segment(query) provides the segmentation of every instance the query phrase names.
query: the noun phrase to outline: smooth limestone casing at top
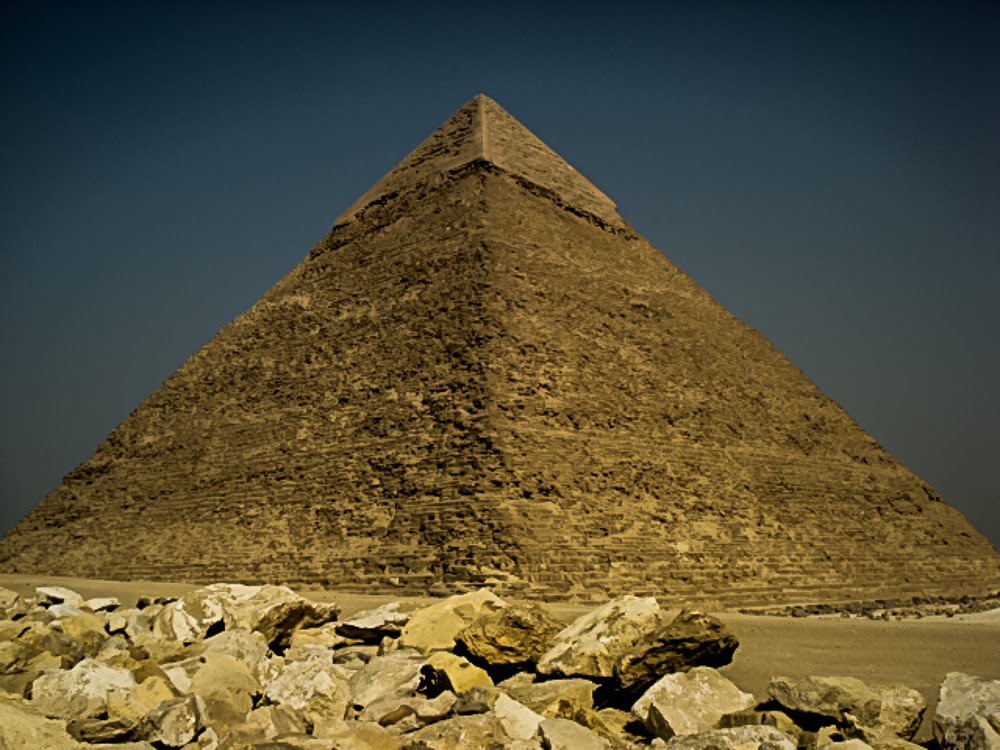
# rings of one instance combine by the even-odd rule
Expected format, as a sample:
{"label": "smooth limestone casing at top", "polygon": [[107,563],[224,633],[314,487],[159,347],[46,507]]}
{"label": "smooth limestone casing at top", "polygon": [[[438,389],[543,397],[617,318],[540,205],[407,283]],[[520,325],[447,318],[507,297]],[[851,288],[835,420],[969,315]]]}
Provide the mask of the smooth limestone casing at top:
{"label": "smooth limestone casing at top", "polygon": [[626,593],[657,595],[666,601],[712,601],[731,604],[975,593],[1000,586],[1000,555],[963,517],[866,434],[759,333],[732,316],[622,220],[612,202],[489,98],[478,95],[337,219],[330,234],[250,309],[221,330],[113,431],[97,450],[0,542],[0,570],[121,579],[266,581],[419,594],[487,584],[506,594],[554,599],[599,599]]}

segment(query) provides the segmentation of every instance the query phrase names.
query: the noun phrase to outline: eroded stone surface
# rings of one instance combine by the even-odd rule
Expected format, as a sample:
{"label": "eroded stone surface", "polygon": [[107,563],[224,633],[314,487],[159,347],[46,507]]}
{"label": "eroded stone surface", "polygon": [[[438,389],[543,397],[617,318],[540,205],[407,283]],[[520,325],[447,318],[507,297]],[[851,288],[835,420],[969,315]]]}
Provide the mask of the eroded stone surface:
{"label": "eroded stone surface", "polygon": [[642,636],[656,629],[659,623],[660,609],[654,597],[643,598],[626,595],[581,616],[554,637],[552,646],[538,663],[538,672],[549,675],[575,676],[609,678],[613,676],[617,662]]}
{"label": "eroded stone surface", "polygon": [[514,604],[495,612],[484,613],[456,635],[456,642],[471,657],[493,666],[523,667],[537,663],[552,645],[554,637],[565,627],[543,607],[537,604]]}
{"label": "eroded stone surface", "polygon": [[504,601],[487,589],[480,589],[476,591],[451,597],[413,612],[398,641],[402,647],[415,649],[425,653],[437,650],[449,650],[455,647],[455,637],[473,621],[484,613],[497,610],[505,606]]}
{"label": "eroded stone surface", "polygon": [[907,739],[913,736],[920,724],[927,703],[918,692],[902,685],[875,686],[869,685],[856,678],[836,676],[811,676],[802,678],[774,677],[767,686],[769,695],[787,709],[824,716],[843,722],[849,717],[857,724]]}
{"label": "eroded stone surface", "polygon": [[676,735],[694,734],[715,728],[724,715],[752,708],[756,703],[754,696],[744,692],[712,668],[699,667],[686,672],[666,675],[654,684],[633,706],[632,713],[654,735],[666,740]]}
{"label": "eroded stone surface", "polygon": [[573,721],[560,718],[546,718],[538,725],[544,749],[549,750],[606,750],[611,747],[609,741]]}
{"label": "eroded stone surface", "polygon": [[691,735],[673,737],[663,746],[668,750],[796,750],[796,742],[773,727],[765,726],[744,726],[733,728],[708,730]]}
{"label": "eroded stone surface", "polygon": [[67,732],[65,722],[48,718],[36,710],[28,703],[18,698],[0,693],[0,747],[13,749],[18,748],[46,748],[50,750],[79,750],[78,742]]}
{"label": "eroded stone surface", "polygon": [[36,710],[49,717],[66,719],[95,717],[107,710],[109,697],[115,694],[127,694],[136,684],[133,674],[129,670],[107,666],[93,659],[85,659],[68,671],[58,671],[42,674],[33,683],[31,704]]}
{"label": "eroded stone surface", "polygon": [[661,625],[642,634],[637,641],[619,656],[614,667],[614,677],[620,688],[630,693],[640,693],[666,674],[686,670],[696,666],[720,667],[730,663],[739,643],[718,618],[696,611],[684,610],[668,623],[661,615]]}
{"label": "eroded stone surface", "polygon": [[997,750],[1000,746],[1000,680],[989,680],[959,672],[949,672],[940,688],[938,703],[933,716],[934,735],[940,746],[949,749],[968,748],[968,750]]}

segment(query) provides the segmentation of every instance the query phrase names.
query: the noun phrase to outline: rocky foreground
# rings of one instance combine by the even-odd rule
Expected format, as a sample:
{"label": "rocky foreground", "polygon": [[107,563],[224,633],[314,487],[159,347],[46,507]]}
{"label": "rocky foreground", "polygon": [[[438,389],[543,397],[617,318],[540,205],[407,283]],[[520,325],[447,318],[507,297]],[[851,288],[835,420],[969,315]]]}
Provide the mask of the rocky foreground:
{"label": "rocky foreground", "polygon": [[[0,587],[0,749],[45,748],[232,750],[243,747],[294,750],[370,750],[480,748],[584,750],[658,747],[679,750],[901,749],[922,747],[911,742],[927,706],[920,693],[901,685],[869,685],[849,676],[773,677],[764,697],[746,693],[714,669],[730,662],[738,641],[717,618],[690,610],[671,617],[651,598],[623,597],[591,611],[565,627],[540,605],[505,602],[487,590],[458,595],[408,613],[393,603],[340,620],[336,605],[315,603],[283,587],[216,584],[188,592],[178,599],[140,599],[136,608],[124,608],[113,598],[86,600],[67,588],[44,587],[28,600]],[[954,672],[942,683],[933,722],[937,748],[1000,748],[1000,682]]]}

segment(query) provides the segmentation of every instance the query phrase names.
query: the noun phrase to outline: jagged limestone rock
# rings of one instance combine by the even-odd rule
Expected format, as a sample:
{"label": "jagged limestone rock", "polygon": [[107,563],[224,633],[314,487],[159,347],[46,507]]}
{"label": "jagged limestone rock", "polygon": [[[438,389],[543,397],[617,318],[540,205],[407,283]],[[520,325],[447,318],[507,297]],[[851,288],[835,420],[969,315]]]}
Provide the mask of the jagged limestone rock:
{"label": "jagged limestone rock", "polygon": [[0,587],[0,617],[9,617],[8,613],[16,609],[21,601],[20,595],[16,592],[1,586]]}
{"label": "jagged limestone rock", "polygon": [[383,697],[392,695],[403,697],[414,695],[421,681],[421,669],[425,662],[424,657],[417,651],[410,649],[403,649],[384,655],[375,657],[350,677],[349,684],[352,705],[359,710]]}
{"label": "jagged limestone rock", "polygon": [[267,705],[255,709],[245,716],[245,720],[238,726],[223,730],[224,746],[245,746],[257,742],[271,740],[281,735],[294,734],[305,734],[308,728],[305,720],[300,713],[288,705]]}
{"label": "jagged limestone rock", "polygon": [[571,720],[560,718],[546,718],[539,725],[539,730],[542,741],[542,745],[545,750],[607,750],[611,746],[608,740],[599,736],[590,730]]}
{"label": "jagged limestone rock", "polygon": [[857,724],[877,730],[883,730],[905,739],[912,737],[919,727],[927,704],[919,692],[901,685],[871,686],[856,678],[839,676],[814,676],[795,678],[778,676],[769,681],[768,694],[788,710],[826,716],[839,722],[845,722],[848,713]]}
{"label": "jagged limestone rock", "polygon": [[837,741],[816,741],[815,750],[875,750],[872,746],[860,739],[849,739]]}
{"label": "jagged limestone rock", "polygon": [[886,728],[874,728],[861,724],[853,715],[846,713],[841,728],[841,732],[847,739],[863,741],[875,750],[920,750],[921,746],[902,738]]}
{"label": "jagged limestone rock", "polygon": [[107,719],[88,718],[86,719],[76,719],[68,722],[66,728],[70,735],[81,742],[94,743],[110,743],[119,742],[131,739],[138,731],[138,721],[121,718]]}
{"label": "jagged limestone rock", "polygon": [[428,726],[407,735],[406,750],[454,750],[461,747],[475,748],[508,747],[513,739],[507,733],[499,718],[491,713],[458,716]]}
{"label": "jagged limestone rock", "polygon": [[581,616],[554,637],[552,646],[538,662],[538,672],[547,675],[576,676],[602,678],[612,678],[619,659],[643,636],[655,630],[659,622],[660,609],[654,597],[641,598],[627,594]]}
{"label": "jagged limestone rock", "polygon": [[482,615],[457,634],[456,641],[459,647],[472,658],[493,666],[516,667],[522,668],[536,664],[549,649],[556,634],[565,626],[538,603],[518,603]]}
{"label": "jagged limestone rock", "polygon": [[285,646],[293,631],[299,628],[319,625],[336,619],[338,611],[334,605],[311,602],[284,586],[253,586],[220,583],[196,589],[183,595],[180,599],[165,606],[154,620],[153,631],[157,638],[191,642],[205,638],[210,628],[222,622],[226,629],[243,629],[260,632],[268,643],[278,641]]}
{"label": "jagged limestone rock", "polygon": [[126,693],[114,693],[109,695],[107,703],[107,713],[110,718],[119,718],[138,722],[149,712],[161,703],[179,697],[179,692],[167,678],[153,675],[147,678]]}
{"label": "jagged limestone rock", "polygon": [[38,587],[35,591],[37,604],[41,606],[47,607],[58,604],[65,604],[73,607],[77,607],[83,604],[84,600],[82,596],[76,592],[65,587],[57,586],[48,586],[44,587]]}
{"label": "jagged limestone rock", "polygon": [[196,696],[186,695],[160,703],[144,716],[140,730],[144,739],[173,748],[179,748],[192,741],[203,726],[203,710]]}
{"label": "jagged limestone rock", "polygon": [[133,640],[139,636],[151,634],[151,625],[147,617],[142,611],[135,608],[125,608],[109,613],[107,621],[107,629],[110,634],[123,633]]}
{"label": "jagged limestone rock", "polygon": [[232,657],[247,667],[258,683],[263,683],[274,675],[278,665],[262,633],[241,629],[233,629],[211,636],[204,641],[201,656],[207,658],[216,654]]}
{"label": "jagged limestone rock", "polygon": [[416,649],[426,654],[436,650],[451,650],[455,645],[455,637],[473,621],[486,612],[498,610],[506,606],[505,602],[487,589],[480,589],[473,592],[450,597],[434,604],[417,610],[412,613],[398,640],[401,647]]}
{"label": "jagged limestone rock", "polygon": [[1000,680],[985,679],[959,672],[949,672],[940,687],[938,703],[933,716],[934,735],[941,747],[950,750],[965,748],[969,750],[997,750],[1000,746]]}
{"label": "jagged limestone rock", "polygon": [[453,710],[457,714],[465,714],[484,713],[491,710],[502,691],[495,687],[475,687],[458,694]]}
{"label": "jagged limestone rock", "polygon": [[729,728],[741,726],[771,726],[792,737],[796,737],[801,734],[801,730],[787,714],[778,710],[766,710],[762,711],[750,710],[741,710],[723,715],[718,724],[718,728]]}
{"label": "jagged limestone rock", "polygon": [[409,613],[400,611],[400,604],[396,602],[391,602],[372,610],[357,613],[350,618],[336,625],[336,632],[343,636],[360,640],[364,642],[379,644],[385,636],[395,638],[399,636],[410,618]]}
{"label": "jagged limestone rock", "polygon": [[530,740],[536,736],[539,726],[545,718],[521,703],[501,693],[497,698],[492,708],[492,712],[500,721],[505,731],[510,737],[520,740]]}
{"label": "jagged limestone rock", "polygon": [[322,738],[332,740],[337,750],[401,750],[402,742],[396,734],[385,728],[376,724],[348,720],[339,726],[329,730],[314,730],[315,735]]}
{"label": "jagged limestone rock", "polygon": [[349,673],[322,656],[291,662],[283,665],[272,680],[264,687],[264,694],[272,703],[288,705],[302,713],[306,720],[315,724],[320,721],[341,722],[352,699],[348,683]]}
{"label": "jagged limestone rock", "polygon": [[91,613],[82,611],[76,614],[58,619],[52,623],[51,627],[60,632],[67,638],[77,644],[85,655],[91,657],[95,657],[109,637],[103,619]]}
{"label": "jagged limestone rock", "polygon": [[35,680],[32,687],[32,706],[44,715],[55,718],[72,719],[96,717],[107,710],[109,695],[128,693],[136,684],[133,674],[129,670],[107,666],[93,659],[84,659],[70,670],[44,673]]}
{"label": "jagged limestone rock", "polygon": [[121,607],[121,601],[116,597],[97,597],[88,599],[83,602],[83,607],[92,612],[110,612]]}
{"label": "jagged limestone rock", "polygon": [[221,653],[213,653],[202,657],[203,662],[192,676],[189,693],[197,696],[202,700],[204,708],[203,723],[215,728],[236,726],[242,723],[253,707],[254,699],[261,691],[260,684],[246,664],[229,655]]}
{"label": "jagged limestone rock", "polygon": [[632,708],[632,713],[652,734],[665,740],[677,735],[695,734],[714,728],[725,714],[752,708],[757,702],[752,694],[745,693],[715,670],[708,667],[697,667],[688,671],[664,676],[645,692]]}
{"label": "jagged limestone rock", "polygon": [[467,659],[448,652],[439,651],[430,654],[421,670],[422,684],[429,694],[434,695],[446,689],[455,693],[463,693],[471,689],[479,687],[489,688],[493,686],[493,682],[486,671],[470,663]]}
{"label": "jagged limestone rock", "polygon": [[661,616],[661,626],[644,633],[636,642],[619,656],[614,668],[614,676],[619,688],[627,692],[636,694],[642,692],[664,675],[689,669],[696,666],[720,667],[730,663],[738,645],[738,641],[717,618],[697,611],[683,610],[671,621],[666,624]]}
{"label": "jagged limestone rock", "polygon": [[298,629],[292,633],[289,642],[290,650],[295,650],[315,646],[332,649],[338,647],[358,643],[357,639],[349,638],[338,633],[337,629],[340,623],[330,622],[320,626]]}
{"label": "jagged limestone rock", "polygon": [[593,693],[597,686],[594,682],[579,678],[549,680],[542,682],[510,686],[505,689],[510,696],[540,714],[547,717],[562,716],[570,718],[577,713],[593,709],[594,705]]}
{"label": "jagged limestone rock", "polygon": [[0,748],[8,748],[12,750],[19,748],[44,748],[48,750],[79,750],[80,745],[67,731],[65,722],[48,718],[36,710],[27,702],[18,697],[0,693]]}
{"label": "jagged limestone rock", "polygon": [[734,728],[707,730],[696,734],[672,737],[664,746],[666,750],[796,750],[796,743],[789,737],[773,727],[765,726],[743,726]]}
{"label": "jagged limestone rock", "polygon": [[392,726],[396,732],[407,732],[443,720],[452,714],[457,699],[454,693],[446,690],[431,698],[421,695],[417,695],[405,697],[389,696],[369,704],[358,716],[359,720],[374,722],[382,726]]}

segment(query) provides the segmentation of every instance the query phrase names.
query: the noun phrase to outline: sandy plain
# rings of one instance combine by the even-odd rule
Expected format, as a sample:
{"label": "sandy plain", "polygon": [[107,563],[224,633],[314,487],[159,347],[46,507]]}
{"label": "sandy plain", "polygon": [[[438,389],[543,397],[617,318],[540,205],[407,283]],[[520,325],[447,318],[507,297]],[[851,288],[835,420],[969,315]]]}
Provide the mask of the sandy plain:
{"label": "sandy plain", "polygon": [[[938,688],[948,672],[959,671],[991,679],[1000,679],[1000,609],[982,613],[887,621],[830,616],[799,618],[753,615],[724,611],[713,612],[733,631],[740,643],[732,664],[720,670],[742,689],[764,700],[768,681],[772,676],[849,675],[874,684],[902,683],[921,692],[930,704],[916,741],[931,738],[930,720],[936,701]],[[189,584],[140,581],[129,582],[16,574],[0,574],[0,585],[28,596],[39,586],[56,585],[68,587],[86,597],[117,596],[125,606],[133,605],[139,596],[176,596],[197,586]],[[407,610],[432,603],[435,599],[394,596],[390,593],[366,595],[333,591],[301,590],[301,594],[318,601],[336,601],[341,607],[342,617],[390,601],[400,601]],[[554,602],[546,605],[557,615],[568,622],[595,606]]]}

